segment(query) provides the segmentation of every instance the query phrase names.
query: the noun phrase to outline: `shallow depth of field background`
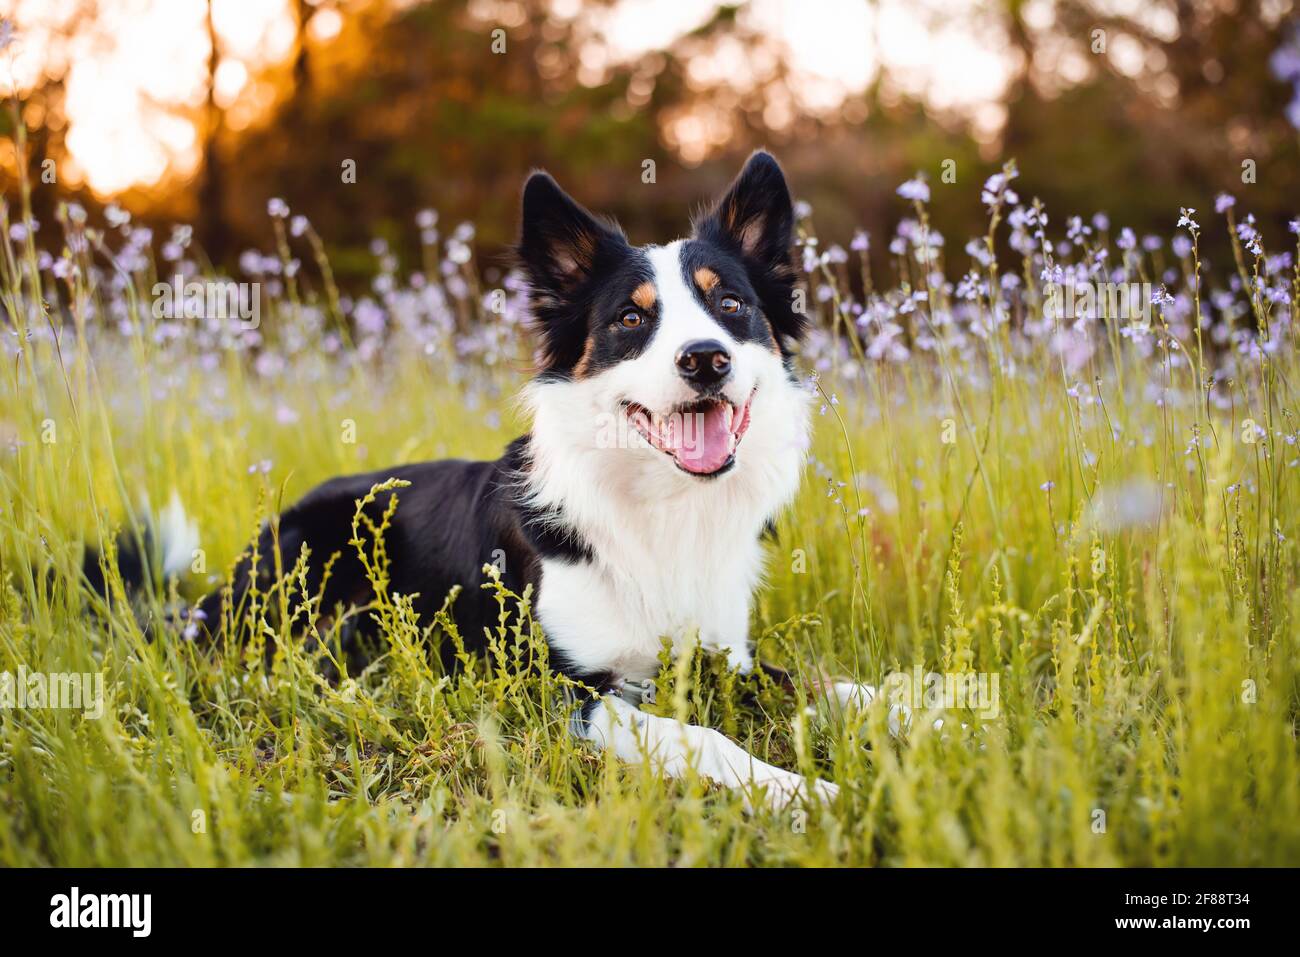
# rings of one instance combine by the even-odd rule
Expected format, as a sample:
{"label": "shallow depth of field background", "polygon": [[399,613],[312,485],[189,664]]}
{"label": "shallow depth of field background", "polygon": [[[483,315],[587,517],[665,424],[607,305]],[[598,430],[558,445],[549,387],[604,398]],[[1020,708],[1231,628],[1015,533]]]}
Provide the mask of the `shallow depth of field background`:
{"label": "shallow depth of field background", "polygon": [[[640,3],[17,2],[0,0],[3,359],[0,406],[0,672],[102,672],[106,714],[0,708],[0,864],[1294,864],[1299,862],[1300,444],[1295,317],[1300,303],[1300,32],[1291,3],[761,3],[724,7]],[[523,287],[504,263],[523,175],[542,165],[591,208],[618,215],[635,242],[669,240],[760,144],[777,152],[800,202],[799,249],[814,327],[800,360],[818,424],[801,498],[780,521],[752,628],[762,656],[810,678],[821,669],[875,683],[899,668],[998,675],[999,712],[926,714],[899,740],[887,733],[883,708],[837,714],[760,687],[757,707],[740,703],[747,681],[696,655],[665,666],[657,709],[722,728],[762,758],[838,782],[834,806],[746,813],[741,797],[695,780],[668,783],[596,753],[565,735],[564,688],[510,650],[538,639],[523,596],[506,596],[494,654],[448,677],[426,650],[458,639],[450,617],[423,633],[381,584],[382,656],[365,671],[327,682],[330,647],[307,652],[286,633],[306,610],[289,571],[245,639],[216,653],[197,647],[174,612],[218,584],[266,515],[331,475],[436,456],[493,457],[524,428],[512,399],[531,359]],[[92,598],[79,574],[83,543],[99,544],[175,495],[196,520],[204,555],[199,571],[136,604]],[[261,283],[260,329],[155,315],[153,283],[176,276]],[[1044,308],[1048,285],[1140,284],[1151,303],[1149,323],[1101,307],[1061,319]],[[264,669],[258,648],[271,634],[284,650]]]}

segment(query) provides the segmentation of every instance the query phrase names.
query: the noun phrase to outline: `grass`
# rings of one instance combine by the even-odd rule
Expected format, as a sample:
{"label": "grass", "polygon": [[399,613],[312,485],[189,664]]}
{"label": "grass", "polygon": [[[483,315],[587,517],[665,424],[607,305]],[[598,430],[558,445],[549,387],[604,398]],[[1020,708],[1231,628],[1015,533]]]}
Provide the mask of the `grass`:
{"label": "grass", "polygon": [[[752,626],[761,656],[809,676],[825,670],[877,683],[899,669],[986,673],[1000,681],[997,715],[953,710],[920,716],[900,739],[888,734],[884,705],[839,714],[757,685],[758,704],[741,703],[747,680],[697,652],[665,664],[656,709],[722,728],[762,758],[834,779],[842,790],[833,806],[746,812],[741,797],[697,779],[670,782],[596,752],[567,735],[563,683],[517,653],[540,642],[524,597],[497,590],[503,613],[493,653],[444,675],[428,648],[457,638],[450,618],[423,633],[403,599],[381,588],[382,655],[365,670],[332,683],[320,676],[331,651],[284,639],[270,668],[260,665],[259,643],[305,611],[293,568],[266,598],[248,647],[199,648],[164,613],[218,585],[266,516],[330,475],[438,456],[494,457],[523,427],[511,402],[525,356],[518,285],[462,262],[466,230],[423,248],[418,278],[377,245],[377,285],[365,300],[340,298],[324,271],[323,246],[304,222],[275,218],[276,252],[244,259],[268,298],[259,333],[232,335],[202,321],[153,317],[151,284],[180,268],[208,273],[182,231],[170,251],[129,222],[96,229],[65,207],[60,255],[44,260],[21,208],[4,212],[3,511],[0,524],[0,671],[102,673],[104,715],[38,707],[0,709],[0,865],[1276,865],[1300,863],[1300,765],[1296,737],[1300,604],[1295,330],[1300,277],[1289,258],[1265,256],[1230,218],[1238,261],[1210,274],[1188,232],[1174,247],[1131,248],[1101,223],[1047,240],[1034,214],[994,181],[989,236],[971,244],[971,272],[961,284],[934,281],[946,264],[917,198],[886,277],[870,275],[857,257],[801,239],[817,331],[805,350],[822,406],[803,493],[780,522]],[[102,546],[142,512],[142,491],[156,508],[175,492],[201,528],[193,574],[132,606],[117,581],[107,602],[91,595],[79,573],[83,543]],[[1044,314],[1044,271],[1060,265],[1077,281],[1106,279],[1093,265],[1104,248],[1112,278],[1169,288],[1146,329],[1103,311],[1077,322]],[[384,557],[361,535],[381,583]]]}

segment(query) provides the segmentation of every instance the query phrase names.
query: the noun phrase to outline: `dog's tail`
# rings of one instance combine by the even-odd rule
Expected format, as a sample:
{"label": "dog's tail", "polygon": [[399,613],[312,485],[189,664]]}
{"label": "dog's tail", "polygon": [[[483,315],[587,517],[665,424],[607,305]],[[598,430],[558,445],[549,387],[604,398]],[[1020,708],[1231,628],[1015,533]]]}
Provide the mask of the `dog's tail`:
{"label": "dog's tail", "polygon": [[[198,526],[186,513],[177,493],[173,491],[167,506],[157,513],[152,513],[146,500],[136,521],[131,522],[115,539],[116,566],[129,598],[173,578],[183,577],[189,570],[199,543]],[[83,573],[91,590],[105,599],[109,592],[107,556],[98,549],[87,545],[83,560]]]}

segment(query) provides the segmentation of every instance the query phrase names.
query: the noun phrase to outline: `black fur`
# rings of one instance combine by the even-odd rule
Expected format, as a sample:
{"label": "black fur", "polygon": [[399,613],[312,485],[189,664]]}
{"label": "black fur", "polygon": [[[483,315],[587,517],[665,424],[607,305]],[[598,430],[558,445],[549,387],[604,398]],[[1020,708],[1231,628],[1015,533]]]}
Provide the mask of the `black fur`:
{"label": "black fur", "polygon": [[795,293],[798,277],[792,255],[793,205],[784,176],[775,159],[765,151],[755,151],[721,200],[694,222],[694,237],[703,247],[692,254],[703,258],[708,255],[707,247],[731,253],[742,264],[747,280],[771,325],[783,355],[788,357],[806,329],[806,315],[795,310]]}
{"label": "black fur", "polygon": [[[128,591],[138,590],[150,576],[151,568],[161,568],[161,561],[152,529],[146,525],[139,537],[129,531],[123,531],[117,538],[115,544],[118,571]],[[96,594],[105,595],[109,592],[104,572],[102,554],[97,548],[87,547],[84,552],[82,570],[88,585]]]}
{"label": "black fur", "polygon": [[[275,581],[277,536],[280,569],[291,570],[305,544],[311,549],[306,586],[312,596],[320,592],[325,563],[337,552],[321,603],[321,614],[332,614],[337,606],[362,606],[375,596],[352,540],[356,503],[376,485],[394,477],[411,485],[378,494],[364,512],[377,526],[394,493],[399,501],[384,542],[390,565],[389,593],[417,597],[413,606],[423,624],[430,624],[454,585],[463,588],[451,612],[468,651],[481,651],[486,645],[485,629],[496,626],[499,611],[494,597],[482,588],[484,564],[496,564],[506,587],[521,595],[528,584],[538,587],[541,558],[578,562],[591,559],[587,545],[555,514],[543,514],[519,500],[520,473],[528,467],[527,437],[512,442],[500,460],[485,462],[454,460],[409,464],[374,472],[335,478],[318,486],[279,516],[276,530],[264,526],[257,544],[258,561],[255,569],[249,553],[237,565],[230,587],[209,595],[199,604],[207,629],[219,635],[226,611],[241,612],[255,576],[262,589]],[[444,645],[444,663],[452,668],[451,648]],[[579,680],[600,679],[563,668]]]}
{"label": "black fur", "polygon": [[[684,244],[682,251],[682,270],[688,286],[702,306],[737,342],[756,342],[770,349],[777,346],[774,329],[766,315],[774,309],[779,310],[784,303],[769,304],[754,287],[745,260],[733,251],[704,240],[691,240]],[[694,274],[700,267],[706,267],[719,277],[718,284],[706,293],[694,280]],[[720,307],[721,300],[729,296],[737,298],[743,305],[739,312],[728,315]]]}
{"label": "black fur", "polygon": [[[616,224],[599,219],[566,195],[548,174],[535,171],[528,180],[523,191],[520,236],[514,251],[528,278],[534,326],[540,341],[540,376],[556,378],[572,378],[587,348],[588,334],[594,326],[617,325],[622,308],[631,305],[630,296],[640,283],[650,278],[651,272],[646,256],[632,247]],[[610,347],[602,352],[601,361],[610,362],[632,357],[648,343],[652,329],[648,322],[641,330],[616,330],[630,335],[605,337]]]}

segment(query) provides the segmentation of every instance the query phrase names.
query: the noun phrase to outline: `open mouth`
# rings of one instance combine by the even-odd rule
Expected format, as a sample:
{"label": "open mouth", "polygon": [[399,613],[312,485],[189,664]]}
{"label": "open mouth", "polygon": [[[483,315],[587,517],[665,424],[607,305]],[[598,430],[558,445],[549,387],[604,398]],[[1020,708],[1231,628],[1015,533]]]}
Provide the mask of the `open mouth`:
{"label": "open mouth", "polygon": [[713,477],[724,473],[734,465],[736,451],[750,424],[750,411],[754,395],[752,391],[742,408],[719,396],[707,397],[679,405],[667,413],[656,413],[635,402],[625,401],[623,407],[630,423],[651,446],[672,457],[676,466],[689,474],[704,477]]}

